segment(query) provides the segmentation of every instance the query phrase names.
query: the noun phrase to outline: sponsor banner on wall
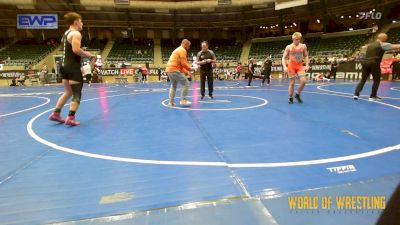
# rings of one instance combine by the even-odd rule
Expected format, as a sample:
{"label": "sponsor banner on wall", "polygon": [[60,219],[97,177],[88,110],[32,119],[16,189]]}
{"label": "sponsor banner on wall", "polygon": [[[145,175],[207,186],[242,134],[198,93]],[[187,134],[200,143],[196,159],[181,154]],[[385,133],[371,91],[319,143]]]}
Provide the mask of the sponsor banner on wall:
{"label": "sponsor banner on wall", "polygon": [[[342,63],[339,63],[337,70],[336,77],[336,78],[351,79],[357,79],[361,78],[361,63],[357,62],[346,62]],[[314,77],[319,74],[322,73],[326,74],[330,72],[331,68],[331,64],[327,63],[321,63],[319,64],[310,64],[310,70],[306,73],[308,77]],[[282,66],[278,65],[280,66],[272,66],[272,72],[280,72],[280,74],[283,70]]]}
{"label": "sponsor banner on wall", "polygon": [[118,76],[119,74],[119,69],[117,68],[111,68],[107,69],[101,68],[100,71],[100,75],[105,76]]}
{"label": "sponsor banner on wall", "polygon": [[133,68],[121,68],[119,73],[121,75],[133,75],[135,74],[135,70],[137,69]]}
{"label": "sponsor banner on wall", "polygon": [[58,15],[56,14],[18,14],[17,17],[17,29],[58,29]]}
{"label": "sponsor banner on wall", "polygon": [[37,71],[33,70],[2,70],[4,71],[0,71],[0,79],[11,79],[16,78],[22,75],[30,76],[35,75]]}
{"label": "sponsor banner on wall", "polygon": [[[131,76],[135,75],[135,70],[136,72],[137,68],[101,68],[100,71],[100,75],[103,76]],[[152,75],[157,75],[158,73],[157,68],[152,68],[149,70],[149,74]],[[164,71],[163,67],[162,70],[163,71]]]}
{"label": "sponsor banner on wall", "polygon": [[[336,78],[351,79],[360,79],[362,66],[360,62],[344,62],[339,64],[337,69]],[[137,68],[111,68],[107,69],[104,68],[100,69],[100,74],[104,76],[116,76],[120,75],[124,76],[128,75],[129,76],[134,75]],[[322,63],[318,64],[310,64],[311,69],[309,70],[307,74],[309,77],[314,76],[321,73],[327,74],[331,69],[331,64],[327,63]],[[213,68],[213,72],[217,74],[232,73],[236,73],[236,66],[222,68],[222,67]],[[388,59],[382,61],[381,65],[382,73],[391,73],[390,66],[392,59]],[[274,65],[271,69],[272,73],[282,73],[283,69],[281,65]],[[159,68],[150,68],[149,73],[151,75],[158,75],[157,69]],[[255,75],[261,75],[261,66],[257,66],[255,69]],[[242,69],[242,74],[247,70],[244,65]],[[164,72],[164,67],[160,69]]]}

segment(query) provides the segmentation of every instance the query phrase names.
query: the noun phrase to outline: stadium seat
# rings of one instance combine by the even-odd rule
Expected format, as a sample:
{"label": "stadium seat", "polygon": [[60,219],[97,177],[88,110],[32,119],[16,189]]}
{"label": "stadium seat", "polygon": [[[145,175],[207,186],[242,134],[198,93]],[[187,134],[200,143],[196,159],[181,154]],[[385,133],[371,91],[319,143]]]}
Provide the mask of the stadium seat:
{"label": "stadium seat", "polygon": [[39,42],[35,40],[31,39],[27,39],[19,41],[0,51],[0,59],[8,59],[8,65],[21,66],[34,64],[38,62],[42,59],[54,49],[59,43],[50,44],[46,42]]}
{"label": "stadium seat", "polygon": [[153,63],[154,59],[154,55],[153,44],[152,40],[145,40],[133,41],[129,39],[119,39],[121,40],[116,40],[107,58],[107,63],[114,63],[123,61],[124,62],[129,62],[134,64],[138,64]]}

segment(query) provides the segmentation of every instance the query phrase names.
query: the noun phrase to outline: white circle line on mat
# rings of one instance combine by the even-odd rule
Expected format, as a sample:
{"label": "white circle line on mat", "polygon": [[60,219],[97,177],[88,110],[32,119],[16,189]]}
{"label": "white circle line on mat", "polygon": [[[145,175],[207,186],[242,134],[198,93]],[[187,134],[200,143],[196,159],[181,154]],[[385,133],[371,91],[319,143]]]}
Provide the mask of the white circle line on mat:
{"label": "white circle line on mat", "polygon": [[43,103],[36,106],[21,110],[10,113],[0,115],[0,118],[8,116],[13,115],[24,112],[32,110],[43,106],[49,103],[50,101],[50,99],[45,97],[31,96],[0,96],[3,97],[15,97],[32,98],[36,98],[43,99],[47,100]]}
{"label": "white circle line on mat", "polygon": [[[325,85],[317,86],[317,89],[325,92],[340,94],[352,96],[354,95],[351,93],[342,92],[329,90],[323,88],[323,87],[332,86],[334,85],[332,84],[328,85]],[[390,97],[383,97],[381,98],[395,100],[400,100],[400,98]],[[361,96],[368,97],[368,95],[367,95],[363,95]],[[344,84],[346,84],[345,82]]]}
{"label": "white circle line on mat", "polygon": [[[131,163],[143,164],[158,165],[185,166],[204,166],[219,167],[242,168],[260,168],[283,167],[302,166],[322,164],[346,161],[365,158],[375,156],[394,151],[400,150],[400,144],[394,145],[362,153],[344,156],[312,160],[269,163],[233,163],[205,161],[181,161],[159,160],[153,160],[130,158],[106,155],[91,153],[58,145],[42,138],[35,133],[33,129],[33,124],[37,118],[52,110],[51,108],[33,117],[27,124],[27,131],[31,137],[40,143],[60,151],[91,158]],[[126,95],[132,95],[130,94],[123,94],[119,95],[108,96],[84,100],[84,101],[88,101],[111,97],[116,97]],[[315,92],[310,93],[345,97],[349,97],[347,96]],[[387,106],[391,104],[383,104]],[[400,109],[397,107],[394,108]]]}
{"label": "white circle line on mat", "polygon": [[[208,108],[210,109],[204,108],[198,108],[184,107],[170,106],[165,103],[168,101],[170,100],[168,99],[164,100],[160,103],[164,106],[170,108],[182,110],[197,111],[224,111],[239,110],[256,108],[264,106],[268,104],[268,100],[261,98],[252,96],[240,95],[214,95],[217,96],[228,96],[237,97],[250,98],[257,99],[262,101],[262,103],[257,105],[244,107],[224,108]],[[189,97],[195,97],[193,96],[186,96]],[[196,95],[194,96],[198,96],[200,95]]]}

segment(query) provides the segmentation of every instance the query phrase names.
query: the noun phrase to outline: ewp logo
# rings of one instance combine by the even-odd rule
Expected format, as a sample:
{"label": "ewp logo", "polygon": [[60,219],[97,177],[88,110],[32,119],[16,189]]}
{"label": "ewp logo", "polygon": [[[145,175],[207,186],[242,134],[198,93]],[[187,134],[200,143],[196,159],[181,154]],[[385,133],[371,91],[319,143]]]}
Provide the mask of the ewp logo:
{"label": "ewp logo", "polygon": [[17,28],[20,29],[58,29],[58,15],[56,14],[18,14],[17,17]]}
{"label": "ewp logo", "polygon": [[382,17],[382,13],[380,12],[374,12],[370,11],[372,12],[359,12],[359,15],[360,19],[369,19],[380,20]]}

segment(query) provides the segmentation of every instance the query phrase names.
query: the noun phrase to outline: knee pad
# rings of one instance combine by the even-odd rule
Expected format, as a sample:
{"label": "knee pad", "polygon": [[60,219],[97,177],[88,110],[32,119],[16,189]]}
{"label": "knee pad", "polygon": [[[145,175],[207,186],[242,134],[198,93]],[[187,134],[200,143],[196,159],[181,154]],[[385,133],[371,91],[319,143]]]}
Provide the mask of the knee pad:
{"label": "knee pad", "polygon": [[78,103],[76,104],[80,104],[81,99],[82,91],[83,84],[81,83],[79,84],[71,84],[71,87],[73,96],[72,101]]}

